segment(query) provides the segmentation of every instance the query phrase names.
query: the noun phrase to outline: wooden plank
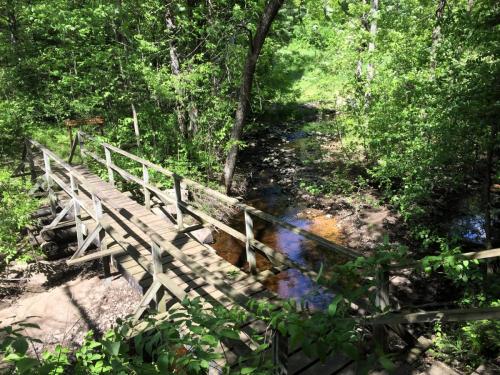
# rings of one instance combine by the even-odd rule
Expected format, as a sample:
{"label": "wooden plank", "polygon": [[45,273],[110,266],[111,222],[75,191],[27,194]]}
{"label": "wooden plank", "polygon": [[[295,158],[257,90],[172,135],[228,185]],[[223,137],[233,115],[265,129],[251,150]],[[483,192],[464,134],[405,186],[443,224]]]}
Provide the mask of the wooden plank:
{"label": "wooden plank", "polygon": [[374,325],[385,324],[423,323],[438,321],[470,321],[479,320],[500,319],[500,307],[490,307],[486,308],[479,308],[457,309],[430,311],[411,313],[390,313],[380,316],[374,316],[362,318],[366,323]]}
{"label": "wooden plank", "polygon": [[124,250],[120,247],[112,247],[114,248],[109,248],[106,250],[104,250],[96,252],[83,256],[74,259],[70,259],[66,261],[67,266],[68,265],[72,265],[79,264],[89,261],[100,259],[103,257],[108,256],[122,254],[124,253]]}
{"label": "wooden plank", "polygon": [[[332,354],[323,362],[319,361],[315,361],[313,364],[306,368],[302,367],[302,369],[294,373],[298,374],[303,375],[333,374],[350,364],[352,360],[345,356],[341,354]],[[289,359],[290,363],[296,359],[294,357],[293,359]]]}
{"label": "wooden plank", "polygon": [[[496,257],[500,257],[500,248],[496,248],[494,249],[484,250],[475,252],[471,252],[458,254],[453,257],[457,260],[464,259],[474,260],[484,259]],[[405,262],[398,264],[394,264],[387,266],[391,270],[397,270],[401,269],[410,268],[422,267],[423,263],[423,260],[417,260],[415,261],[411,261]]]}

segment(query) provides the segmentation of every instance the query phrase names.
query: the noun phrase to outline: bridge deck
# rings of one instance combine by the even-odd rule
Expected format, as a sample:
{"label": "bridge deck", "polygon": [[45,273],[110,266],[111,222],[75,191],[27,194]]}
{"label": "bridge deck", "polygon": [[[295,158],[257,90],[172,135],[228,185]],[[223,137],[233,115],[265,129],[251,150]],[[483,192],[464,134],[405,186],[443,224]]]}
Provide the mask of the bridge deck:
{"label": "bridge deck", "polygon": [[[87,184],[91,186],[108,204],[103,210],[107,214],[103,219],[107,232],[111,231],[133,248],[136,254],[125,253],[113,256],[112,262],[124,275],[132,286],[145,293],[152,283],[152,275],[143,264],[137,262],[137,256],[141,256],[148,263],[152,258],[150,238],[153,234],[161,242],[170,244],[189,257],[191,263],[201,266],[207,273],[223,275],[226,283],[237,292],[257,300],[275,301],[279,298],[260,282],[266,277],[272,275],[272,271],[265,271],[256,276],[250,274],[236,267],[217,255],[213,249],[198,242],[188,233],[180,233],[173,222],[164,217],[160,217],[139,203],[81,165],[77,165],[72,168],[85,178]],[[228,308],[235,305],[235,301],[173,256],[164,251],[161,257],[163,271],[172,283],[187,293],[188,298],[201,297],[207,307],[216,304],[220,304]],[[340,355],[332,355],[325,363],[307,357],[299,347],[288,352],[288,374],[336,374],[352,361]],[[248,346],[234,342],[222,344],[225,362],[236,366],[239,357],[248,353]],[[78,200],[90,210],[89,214],[95,214],[91,193],[81,188],[77,194]],[[269,328],[261,321],[250,321],[241,327],[241,331],[250,330],[261,334]],[[71,180],[68,173],[64,168],[52,167],[51,174],[69,186]],[[166,309],[179,306],[179,300],[172,294],[166,294],[163,300]],[[107,250],[120,251],[123,247],[108,235],[104,240]],[[61,192],[57,195],[60,199],[58,205],[65,206],[64,197],[70,197]],[[46,171],[40,158],[36,158],[36,164],[42,171]],[[249,341],[242,333],[242,342]]]}

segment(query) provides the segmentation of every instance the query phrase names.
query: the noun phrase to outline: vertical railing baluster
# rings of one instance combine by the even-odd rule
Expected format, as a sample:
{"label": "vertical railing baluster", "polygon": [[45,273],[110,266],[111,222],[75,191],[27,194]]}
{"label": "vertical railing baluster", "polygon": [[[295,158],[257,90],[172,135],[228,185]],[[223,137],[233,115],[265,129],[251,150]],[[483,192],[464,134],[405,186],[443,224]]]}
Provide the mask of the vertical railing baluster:
{"label": "vertical railing baluster", "polygon": [[179,176],[178,176],[174,174],[173,176],[174,184],[174,189],[176,204],[176,217],[178,230],[182,230],[184,228],[183,221],[183,216],[181,202],[182,204],[182,195],[180,181]]}
{"label": "vertical railing baluster", "polygon": [[73,206],[74,216],[76,228],[78,249],[82,246],[83,242],[83,237],[81,217],[81,209],[80,204],[78,198],[78,186],[75,180],[74,174],[70,172],[70,183],[72,194]]}
{"label": "vertical railing baluster", "polygon": [[244,212],[245,222],[246,244],[246,258],[249,265],[249,269],[251,273],[256,273],[257,268],[256,265],[256,260],[255,251],[253,250],[252,241],[254,239],[253,224],[253,220],[248,211],[245,208]]}
{"label": "vertical railing baluster", "polygon": [[36,181],[36,174],[33,156],[33,153],[31,148],[31,144],[27,139],[26,141],[26,152],[30,170],[31,182],[34,184]]}
{"label": "vertical railing baluster", "polygon": [[[153,272],[153,281],[158,283],[157,276],[159,273],[163,273],[163,266],[161,256],[161,247],[153,241],[151,243],[152,256]],[[155,303],[157,311],[162,312],[167,308],[163,304],[162,300],[164,292],[161,286],[154,298]]]}
{"label": "vertical railing baluster", "polygon": [[105,154],[106,164],[108,175],[108,179],[109,183],[115,186],[114,173],[112,166],[111,152],[110,151],[106,145],[103,145]]}
{"label": "vertical railing baluster", "polygon": [[49,155],[44,151],[42,151],[43,153],[44,164],[45,170],[45,178],[47,185],[47,191],[49,196],[49,200],[51,212],[54,217],[56,216],[57,212],[56,201],[55,194],[52,188],[52,181],[51,176],[52,172],[51,167]]}
{"label": "vertical railing baluster", "polygon": [[[390,287],[389,275],[386,268],[382,265],[379,265],[377,269],[376,280],[376,287],[375,304],[378,309],[383,312],[388,308],[390,304],[389,293],[389,285]],[[387,334],[386,329],[384,325],[375,325],[374,330],[374,334],[375,342],[380,345],[381,349],[385,352],[387,348]]]}
{"label": "vertical railing baluster", "polygon": [[287,336],[283,335],[276,329],[273,333],[271,347],[272,345],[272,351],[273,363],[275,367],[275,371],[274,374],[279,375],[288,375],[288,340]]}
{"label": "vertical railing baluster", "polygon": [[143,174],[143,180],[144,184],[143,191],[144,196],[145,206],[148,210],[151,208],[150,196],[150,192],[147,186],[145,185],[149,184],[149,172],[147,166],[144,164],[142,164]]}
{"label": "vertical railing baluster", "polygon": [[[95,214],[97,219],[97,225],[100,225],[100,220],[103,215],[102,203],[100,199],[96,195],[92,193],[92,198],[94,209]],[[106,249],[107,245],[104,240],[105,232],[102,227],[97,238],[97,246],[99,249],[101,251]],[[111,273],[110,266],[110,256],[106,256],[102,258],[103,265],[103,269],[105,277],[109,277]]]}
{"label": "vertical railing baluster", "polygon": [[80,131],[79,132],[78,130],[77,135],[80,151],[80,155],[82,163],[84,160],[84,153],[85,153],[83,137]]}

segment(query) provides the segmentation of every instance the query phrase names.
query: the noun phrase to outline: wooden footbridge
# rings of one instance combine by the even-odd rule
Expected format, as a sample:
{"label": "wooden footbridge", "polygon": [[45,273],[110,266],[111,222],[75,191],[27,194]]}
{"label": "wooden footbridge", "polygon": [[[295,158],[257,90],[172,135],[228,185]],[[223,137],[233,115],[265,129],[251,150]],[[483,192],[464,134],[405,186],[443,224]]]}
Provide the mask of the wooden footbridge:
{"label": "wooden footbridge", "polygon": [[[112,266],[122,272],[132,285],[143,293],[143,298],[134,315],[139,320],[151,304],[160,312],[166,312],[185,298],[201,297],[207,306],[218,304],[229,307],[236,305],[247,308],[251,300],[277,301],[278,297],[261,283],[269,276],[293,268],[314,279],[318,277],[317,273],[298,264],[281,253],[254,238],[253,221],[255,217],[299,234],[348,259],[358,258],[358,253],[301,229],[228,196],[171,172],[162,167],[107,143],[101,142],[79,131],[72,145],[68,163],[36,141],[27,140],[25,154],[33,181],[37,178],[37,171],[44,173],[40,184],[48,192],[53,220],[45,229],[56,229],[64,225],[64,218],[72,217],[76,228],[78,248],[67,264],[74,264],[101,259],[107,274]],[[333,353],[324,363],[317,358],[308,358],[300,347],[289,348],[285,338],[275,333],[272,346],[273,358],[281,374],[340,374],[353,362],[344,356]],[[224,260],[212,249],[197,241],[190,232],[210,224],[245,243],[248,267],[241,269]],[[245,233],[240,232],[215,218],[186,197],[185,190],[190,193],[242,211],[245,218]],[[387,324],[421,322],[444,318],[450,320],[466,320],[458,310],[385,315],[372,322],[380,327]],[[222,343],[225,364],[238,365],[238,358],[253,349],[243,332],[240,342]],[[390,305],[389,295],[388,268],[381,275],[377,296],[378,307],[383,310]],[[126,183],[139,185],[142,195],[136,200],[126,190],[120,191],[117,177]],[[500,317],[499,309],[474,309],[474,319]],[[257,270],[255,251],[265,255],[273,265],[272,270]],[[70,164],[79,147],[81,159],[95,164],[99,173],[92,172],[88,166]],[[249,330],[262,333],[268,328],[261,322],[254,320],[241,327],[242,332]],[[498,256],[500,251],[496,249],[467,256],[474,258]],[[172,186],[171,191],[161,188],[159,184]],[[216,371],[222,363],[214,363],[212,370]],[[99,176],[107,174],[107,182]],[[129,166],[124,168],[116,164]]]}

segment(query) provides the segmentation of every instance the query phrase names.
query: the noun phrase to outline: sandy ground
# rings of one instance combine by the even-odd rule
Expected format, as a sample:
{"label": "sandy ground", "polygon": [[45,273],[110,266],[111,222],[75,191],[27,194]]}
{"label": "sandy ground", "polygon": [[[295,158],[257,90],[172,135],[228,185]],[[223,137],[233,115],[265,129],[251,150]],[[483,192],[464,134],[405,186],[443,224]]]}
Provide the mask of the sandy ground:
{"label": "sandy ground", "polygon": [[27,291],[18,299],[13,301],[10,305],[0,310],[0,324],[3,326],[22,321],[38,324],[41,329],[27,328],[26,332],[29,336],[40,339],[43,344],[39,345],[36,350],[53,348],[57,344],[71,347],[82,342],[84,336],[87,331],[93,330],[98,336],[110,329],[115,323],[117,318],[122,318],[133,313],[141,298],[140,294],[132,289],[123,277],[118,274],[106,279],[95,275],[80,275],[58,286],[47,289],[39,288],[44,284],[45,274],[33,274],[28,283],[28,290],[39,290],[35,293]]}

